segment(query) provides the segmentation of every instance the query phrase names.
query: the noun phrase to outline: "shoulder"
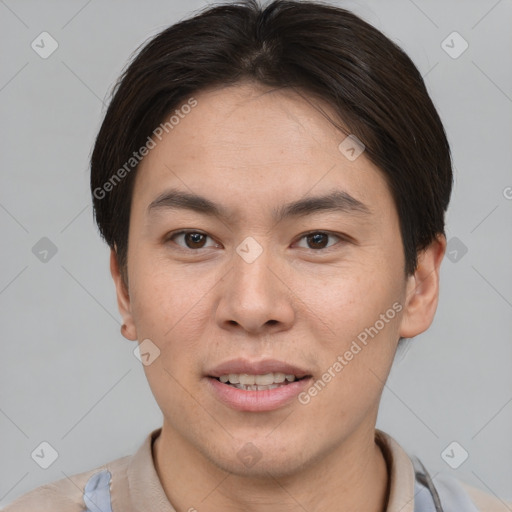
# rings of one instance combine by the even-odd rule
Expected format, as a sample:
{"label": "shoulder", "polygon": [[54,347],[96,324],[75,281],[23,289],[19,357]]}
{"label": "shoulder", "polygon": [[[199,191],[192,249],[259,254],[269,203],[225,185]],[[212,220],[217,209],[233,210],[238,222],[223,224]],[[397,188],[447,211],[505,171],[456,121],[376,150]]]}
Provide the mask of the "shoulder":
{"label": "shoulder", "polygon": [[[435,473],[433,478],[416,456],[410,456],[392,436],[376,428],[376,440],[381,448],[390,468],[391,486],[390,500],[392,505],[388,510],[409,510],[420,511],[435,510],[435,501],[439,499],[443,512],[512,512],[512,502],[503,500],[499,497],[472,486],[457,478],[443,470]],[[414,503],[408,508],[403,504]]]}
{"label": "shoulder", "polygon": [[510,512],[512,509],[512,501],[503,501],[499,498],[491,494],[485,492],[478,488],[469,485],[461,481],[459,483],[480,512]]}
{"label": "shoulder", "polygon": [[[127,467],[132,456],[125,456],[93,469],[61,479],[51,483],[43,485],[21,496],[2,510],[2,512],[54,512],[84,512],[86,505],[84,501],[84,493],[87,487],[96,487],[103,484],[109,485],[110,479],[117,481],[125,479]],[[98,478],[105,480],[104,476],[108,477],[106,481],[100,482]]]}
{"label": "shoulder", "polygon": [[445,512],[508,512],[512,511],[512,503],[505,501],[494,495],[472,486],[446,472],[442,471],[433,478],[433,483]]}

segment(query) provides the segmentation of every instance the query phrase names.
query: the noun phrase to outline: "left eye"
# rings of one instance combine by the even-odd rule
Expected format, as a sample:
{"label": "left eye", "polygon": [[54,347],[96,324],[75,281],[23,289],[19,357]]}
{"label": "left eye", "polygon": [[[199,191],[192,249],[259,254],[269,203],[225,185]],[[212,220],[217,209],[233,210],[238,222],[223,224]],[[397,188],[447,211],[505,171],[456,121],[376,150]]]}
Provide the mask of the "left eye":
{"label": "left eye", "polygon": [[338,238],[336,239],[341,240],[341,237],[327,232],[322,232],[318,231],[316,232],[311,232],[304,235],[299,240],[306,239],[306,243],[311,246],[306,248],[315,250],[319,250],[327,248],[335,244],[326,245],[328,238],[331,237]]}
{"label": "left eye", "polygon": [[180,237],[184,237],[185,247],[191,249],[200,249],[205,247],[205,240],[210,237],[203,233],[195,231],[180,231],[169,237],[169,240],[174,240]]}

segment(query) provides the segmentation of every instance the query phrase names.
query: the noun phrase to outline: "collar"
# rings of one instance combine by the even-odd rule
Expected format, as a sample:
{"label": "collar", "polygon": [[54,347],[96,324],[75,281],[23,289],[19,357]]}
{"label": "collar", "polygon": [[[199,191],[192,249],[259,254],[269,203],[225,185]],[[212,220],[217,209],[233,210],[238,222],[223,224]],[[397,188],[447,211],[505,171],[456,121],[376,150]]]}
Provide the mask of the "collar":
{"label": "collar", "polygon": [[395,439],[388,434],[378,429],[375,429],[375,441],[380,448],[386,461],[388,472],[388,500],[386,512],[414,512],[415,476],[414,468],[411,460],[408,455]]}

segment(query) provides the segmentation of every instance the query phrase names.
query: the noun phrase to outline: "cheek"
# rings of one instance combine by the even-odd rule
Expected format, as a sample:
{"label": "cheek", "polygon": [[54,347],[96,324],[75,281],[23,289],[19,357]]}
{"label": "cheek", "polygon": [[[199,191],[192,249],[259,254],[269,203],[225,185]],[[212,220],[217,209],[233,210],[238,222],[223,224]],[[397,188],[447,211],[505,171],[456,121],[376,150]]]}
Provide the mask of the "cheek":
{"label": "cheek", "polygon": [[345,272],[320,283],[314,279],[298,281],[298,294],[304,302],[303,315],[309,319],[318,350],[315,355],[321,375],[317,376],[321,382],[316,386],[319,391],[312,390],[313,395],[323,395],[316,403],[318,407],[327,407],[331,404],[340,404],[340,408],[332,410],[333,414],[341,414],[349,408],[362,410],[379,396],[394,357],[403,305],[402,294],[403,279],[399,279],[398,272],[380,265],[366,265],[361,271]]}
{"label": "cheek", "polygon": [[337,340],[341,342],[354,338],[366,327],[373,325],[381,313],[385,313],[400,296],[396,280],[386,270],[375,264],[365,264],[361,261],[354,264],[332,269],[327,273],[311,275],[297,270],[293,278],[294,282],[293,287],[297,305],[301,308],[303,317],[314,323],[324,331],[325,339]]}
{"label": "cheek", "polygon": [[322,362],[319,366],[320,373],[299,398],[300,402],[304,407],[304,413],[326,436],[339,434],[340,429],[354,429],[369,415],[376,414],[383,388],[393,361],[398,336],[397,331],[397,315],[381,326],[379,318],[366,321],[359,315],[356,320],[360,324],[349,326],[341,320],[337,324],[339,335],[335,342],[331,343],[320,352]]}
{"label": "cheek", "polygon": [[131,262],[131,271],[130,280],[132,313],[140,336],[150,337],[150,335],[163,342],[174,337],[179,332],[185,330],[196,329],[203,324],[208,291],[213,285],[215,281],[212,276],[205,274],[200,279],[193,271],[193,266],[187,267],[179,267],[172,265],[164,258],[155,258],[151,251],[147,251],[139,255],[135,255]]}
{"label": "cheek", "polygon": [[194,409],[196,404],[188,404],[186,390],[194,390],[198,380],[198,358],[201,354],[201,346],[209,316],[205,299],[205,291],[199,287],[190,286],[191,281],[176,272],[165,272],[160,269],[149,268],[134,281],[132,304],[132,312],[139,340],[148,339],[158,347],[159,355],[150,365],[144,366],[146,377],[154,395],[160,406],[169,412],[177,413],[184,408]]}

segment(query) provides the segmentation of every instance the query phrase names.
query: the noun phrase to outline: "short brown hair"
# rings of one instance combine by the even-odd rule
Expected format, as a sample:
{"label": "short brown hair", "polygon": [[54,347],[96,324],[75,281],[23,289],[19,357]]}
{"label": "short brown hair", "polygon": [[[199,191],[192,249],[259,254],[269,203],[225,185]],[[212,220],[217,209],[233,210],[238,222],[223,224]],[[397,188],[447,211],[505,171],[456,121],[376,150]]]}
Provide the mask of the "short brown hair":
{"label": "short brown hair", "polygon": [[91,158],[91,189],[96,221],[102,236],[111,248],[115,247],[122,272],[126,272],[129,220],[133,185],[138,163],[132,156],[173,109],[195,93],[210,87],[235,84],[247,79],[272,87],[294,89],[321,98],[330,104],[344,126],[366,146],[365,154],[383,172],[398,211],[405,258],[405,275],[413,274],[417,265],[417,253],[428,246],[438,234],[444,234],[444,215],[448,206],[453,182],[450,149],[442,123],[425,87],[421,74],[404,51],[379,31],[349,11],[319,2],[288,0],[276,0],[263,7],[253,0],[214,5],[165,29],[143,46],[115,84],[111,101],[96,139]]}

